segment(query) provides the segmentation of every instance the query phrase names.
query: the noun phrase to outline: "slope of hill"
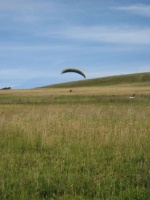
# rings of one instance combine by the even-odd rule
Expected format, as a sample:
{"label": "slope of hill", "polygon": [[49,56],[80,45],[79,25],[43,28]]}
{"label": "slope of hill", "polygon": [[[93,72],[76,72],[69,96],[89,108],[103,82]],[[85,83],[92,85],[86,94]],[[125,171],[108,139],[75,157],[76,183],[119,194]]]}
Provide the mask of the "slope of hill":
{"label": "slope of hill", "polygon": [[57,88],[80,87],[100,86],[118,85],[121,84],[142,84],[147,83],[145,84],[150,84],[150,72],[146,72],[144,73],[128,74],[124,75],[112,76],[100,78],[90,79],[79,81],[69,82],[57,84],[41,87],[44,88]]}

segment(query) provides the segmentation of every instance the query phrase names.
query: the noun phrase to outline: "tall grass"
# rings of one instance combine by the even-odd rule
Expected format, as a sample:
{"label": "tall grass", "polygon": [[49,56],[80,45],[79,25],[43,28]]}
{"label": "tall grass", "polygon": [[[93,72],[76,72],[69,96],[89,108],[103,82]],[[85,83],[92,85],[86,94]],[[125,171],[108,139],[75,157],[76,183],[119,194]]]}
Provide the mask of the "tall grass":
{"label": "tall grass", "polygon": [[[126,97],[118,96],[116,101],[116,96],[105,96],[106,105],[99,96],[80,96],[71,95],[70,97],[66,96],[51,96],[52,102],[49,95],[44,97],[46,104],[41,104],[42,100],[41,96],[35,96],[37,104],[32,96],[10,96],[8,98],[4,95],[3,100],[1,97],[0,114],[0,145],[1,149],[0,164],[0,199],[37,199],[65,199],[77,199],[75,200],[92,199],[121,200],[128,199],[147,200],[150,195],[149,189],[150,187],[150,153],[149,149],[150,145],[149,101],[147,96],[140,96],[139,100],[130,102]],[[17,101],[21,98],[24,102]],[[81,99],[86,98],[86,103]],[[93,102],[91,98],[97,99]]]}

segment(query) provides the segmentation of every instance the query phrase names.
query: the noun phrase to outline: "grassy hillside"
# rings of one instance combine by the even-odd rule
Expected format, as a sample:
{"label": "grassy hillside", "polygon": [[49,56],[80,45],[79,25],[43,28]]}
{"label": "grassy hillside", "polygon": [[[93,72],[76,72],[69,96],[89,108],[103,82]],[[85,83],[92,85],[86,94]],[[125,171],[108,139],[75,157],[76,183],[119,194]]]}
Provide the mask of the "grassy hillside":
{"label": "grassy hillside", "polygon": [[132,84],[130,83],[139,84],[143,84],[147,83],[150,84],[150,72],[145,72],[147,73],[128,74],[126,75],[112,76],[100,78],[90,79],[79,81],[70,82],[59,84],[51,85],[42,87],[45,88],[56,88],[79,87],[99,86],[107,86],[123,84]]}

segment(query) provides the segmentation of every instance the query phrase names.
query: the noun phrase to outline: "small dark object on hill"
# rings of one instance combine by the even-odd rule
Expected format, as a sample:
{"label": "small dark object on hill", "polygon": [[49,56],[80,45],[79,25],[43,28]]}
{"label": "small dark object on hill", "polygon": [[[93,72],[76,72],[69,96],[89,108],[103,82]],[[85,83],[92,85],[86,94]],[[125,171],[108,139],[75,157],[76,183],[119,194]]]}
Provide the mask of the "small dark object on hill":
{"label": "small dark object on hill", "polygon": [[70,90],[70,94],[72,92],[71,88]]}

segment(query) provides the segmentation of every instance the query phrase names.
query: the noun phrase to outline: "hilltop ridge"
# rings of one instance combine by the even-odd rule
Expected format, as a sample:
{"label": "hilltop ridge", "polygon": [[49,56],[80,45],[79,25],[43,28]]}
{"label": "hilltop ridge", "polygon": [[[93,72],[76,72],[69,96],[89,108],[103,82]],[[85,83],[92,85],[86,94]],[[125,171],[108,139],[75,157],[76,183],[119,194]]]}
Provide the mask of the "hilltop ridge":
{"label": "hilltop ridge", "polygon": [[56,84],[40,87],[43,88],[60,88],[77,87],[83,87],[102,86],[106,86],[122,84],[143,84],[145,83],[150,84],[150,72],[144,72],[144,73],[126,74],[111,76],[98,78],[82,80],[78,81],[68,82]]}

